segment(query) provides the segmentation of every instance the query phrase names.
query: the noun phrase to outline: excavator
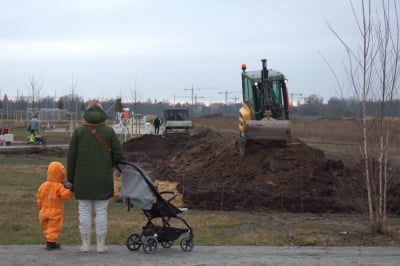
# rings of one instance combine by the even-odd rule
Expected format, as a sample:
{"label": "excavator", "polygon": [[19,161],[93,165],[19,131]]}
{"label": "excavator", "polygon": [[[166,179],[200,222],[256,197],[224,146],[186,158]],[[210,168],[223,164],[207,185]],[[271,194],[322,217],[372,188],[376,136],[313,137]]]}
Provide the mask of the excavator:
{"label": "excavator", "polygon": [[267,142],[274,141],[287,142],[291,139],[289,115],[290,108],[287,85],[287,80],[284,74],[278,71],[271,69],[267,69],[267,59],[261,59],[262,69],[254,71],[246,71],[246,64],[242,64],[242,93],[243,99],[242,106],[239,111],[240,115],[239,120],[239,127],[241,139],[243,139],[247,142],[251,141],[256,142]]}

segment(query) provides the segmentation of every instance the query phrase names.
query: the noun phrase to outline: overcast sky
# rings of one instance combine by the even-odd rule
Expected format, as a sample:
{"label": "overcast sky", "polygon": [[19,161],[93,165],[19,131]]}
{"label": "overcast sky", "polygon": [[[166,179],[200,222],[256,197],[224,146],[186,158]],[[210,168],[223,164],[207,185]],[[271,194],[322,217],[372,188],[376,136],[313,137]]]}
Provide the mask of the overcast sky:
{"label": "overcast sky", "polygon": [[327,100],[332,97],[339,96],[335,80],[324,58],[338,73],[340,78],[344,79],[342,62],[346,58],[344,49],[329,29],[324,19],[328,21],[343,38],[351,44],[356,44],[360,38],[355,26],[353,14],[348,0],[194,0],[8,0],[0,0],[0,92],[9,96],[30,95],[29,78],[33,76],[42,83],[41,96],[58,96],[68,94],[74,81],[76,85],[75,92],[86,99],[122,97],[123,102],[132,100],[135,90],[140,101],[149,99],[166,100],[191,101],[191,87],[198,101],[224,102],[226,91],[232,103],[237,96],[241,101],[241,64],[246,63],[249,70],[259,69],[261,65],[260,59],[267,58],[268,68],[278,69],[287,76],[290,93],[306,96],[315,94]]}

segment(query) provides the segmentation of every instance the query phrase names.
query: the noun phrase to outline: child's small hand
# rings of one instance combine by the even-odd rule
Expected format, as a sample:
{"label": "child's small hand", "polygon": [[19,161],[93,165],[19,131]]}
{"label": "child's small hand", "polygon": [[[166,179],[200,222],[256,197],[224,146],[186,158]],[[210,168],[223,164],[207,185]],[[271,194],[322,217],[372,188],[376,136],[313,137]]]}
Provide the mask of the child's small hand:
{"label": "child's small hand", "polygon": [[69,188],[70,191],[73,192],[74,192],[74,184],[69,182],[67,184]]}

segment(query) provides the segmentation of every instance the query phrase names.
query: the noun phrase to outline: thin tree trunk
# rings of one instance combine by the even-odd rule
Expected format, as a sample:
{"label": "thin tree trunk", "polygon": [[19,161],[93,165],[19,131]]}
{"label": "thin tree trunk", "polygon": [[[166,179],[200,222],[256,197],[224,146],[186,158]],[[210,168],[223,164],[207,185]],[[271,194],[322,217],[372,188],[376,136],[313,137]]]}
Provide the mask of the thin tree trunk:
{"label": "thin tree trunk", "polygon": [[[363,28],[362,32],[363,38],[363,45],[362,72],[363,70],[362,77],[362,109],[363,131],[363,141],[365,176],[366,174],[366,180],[368,199],[369,217],[370,223],[372,226],[374,217],[373,213],[372,194],[372,186],[370,177],[369,162],[369,154],[368,150],[369,146],[368,140],[367,123],[366,119],[367,115],[366,104],[368,93],[368,89],[369,83],[367,82],[368,72],[368,62],[370,35],[370,19],[366,17],[364,2],[362,0],[362,10]],[[367,11],[370,12],[370,7]],[[370,4],[370,2],[367,3]]]}
{"label": "thin tree trunk", "polygon": [[[383,229],[384,231],[387,223],[387,192],[388,172],[388,162],[387,157],[388,159],[387,149],[385,149],[384,154],[384,172],[383,179],[384,177],[383,190],[383,215],[382,219],[383,225]],[[389,131],[388,129],[386,136],[386,144],[388,144],[389,138]]]}
{"label": "thin tree trunk", "polygon": [[366,117],[363,117],[363,145],[364,169],[366,178],[366,182],[368,199],[369,219],[371,225],[372,225],[374,221],[373,222],[374,215],[373,215],[372,194],[372,185],[370,179],[369,163],[368,148],[367,132]]}
{"label": "thin tree trunk", "polygon": [[380,133],[380,137],[379,144],[380,148],[379,161],[378,159],[379,165],[379,177],[378,175],[379,181],[379,193],[378,197],[379,201],[378,207],[377,226],[378,226],[377,230],[380,232],[383,232],[383,227],[384,227],[383,223],[384,201],[383,195],[384,196],[383,188],[384,170],[384,142],[383,138],[382,133]]}

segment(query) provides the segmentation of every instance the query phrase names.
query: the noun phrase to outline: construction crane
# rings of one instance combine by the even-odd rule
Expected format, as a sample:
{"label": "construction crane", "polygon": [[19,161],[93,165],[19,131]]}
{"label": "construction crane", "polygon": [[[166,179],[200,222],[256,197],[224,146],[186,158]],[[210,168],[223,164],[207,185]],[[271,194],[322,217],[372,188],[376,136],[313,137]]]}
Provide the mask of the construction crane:
{"label": "construction crane", "polygon": [[196,93],[194,96],[195,102],[193,103],[197,104],[198,103],[197,99],[204,98],[206,97],[199,96],[198,97]]}
{"label": "construction crane", "polygon": [[293,96],[297,96],[301,97],[304,95],[301,93],[290,93],[291,99],[291,106],[293,106]]}
{"label": "construction crane", "polygon": [[234,104],[237,104],[237,100],[238,100],[241,98],[236,96],[234,97],[232,97],[228,98],[234,100]]}
{"label": "construction crane", "polygon": [[178,96],[174,93],[173,95],[174,99],[174,104],[173,104],[175,107],[176,98],[190,98],[190,96]]}
{"label": "construction crane", "polygon": [[194,103],[194,98],[195,100],[194,94],[194,90],[201,90],[210,89],[214,89],[212,88],[193,88],[193,87],[192,85],[191,89],[183,89],[186,91],[191,91],[192,106]]}
{"label": "construction crane", "polygon": [[224,90],[226,91],[221,92],[217,92],[220,94],[224,94],[225,96],[225,105],[227,105],[228,94],[234,93],[236,92],[230,91]]}

